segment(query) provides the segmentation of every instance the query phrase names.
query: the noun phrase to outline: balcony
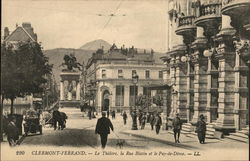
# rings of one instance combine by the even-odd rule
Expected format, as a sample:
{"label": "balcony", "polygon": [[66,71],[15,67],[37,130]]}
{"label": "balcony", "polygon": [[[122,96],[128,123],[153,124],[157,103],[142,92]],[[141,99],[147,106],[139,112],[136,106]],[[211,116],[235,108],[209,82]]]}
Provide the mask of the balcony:
{"label": "balcony", "polygon": [[195,24],[198,26],[203,27],[205,31],[205,35],[214,35],[218,33],[218,27],[220,26],[221,22],[221,10],[222,4],[220,3],[210,3],[208,4],[204,4],[200,6],[200,16],[195,20]]}
{"label": "balcony", "polygon": [[178,27],[175,32],[176,32],[177,35],[182,35],[184,39],[185,44],[186,43],[190,43],[194,41],[196,34],[196,27],[194,23],[195,19],[195,16],[183,16],[185,17],[180,17],[178,20]]}
{"label": "balcony", "polygon": [[222,3],[222,11],[221,9],[222,14],[224,14],[230,16],[232,21],[232,26],[236,27],[236,28],[240,26],[242,27],[243,25],[246,29],[250,27],[246,27],[250,24],[250,1],[248,0],[223,0]]}

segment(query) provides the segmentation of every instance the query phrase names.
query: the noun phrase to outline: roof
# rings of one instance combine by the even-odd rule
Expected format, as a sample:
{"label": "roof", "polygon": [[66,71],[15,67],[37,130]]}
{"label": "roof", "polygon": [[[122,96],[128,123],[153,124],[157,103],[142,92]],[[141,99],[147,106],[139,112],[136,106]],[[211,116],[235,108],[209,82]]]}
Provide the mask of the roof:
{"label": "roof", "polygon": [[5,40],[6,41],[33,41],[35,42],[36,40],[22,27],[20,26],[16,28]]}

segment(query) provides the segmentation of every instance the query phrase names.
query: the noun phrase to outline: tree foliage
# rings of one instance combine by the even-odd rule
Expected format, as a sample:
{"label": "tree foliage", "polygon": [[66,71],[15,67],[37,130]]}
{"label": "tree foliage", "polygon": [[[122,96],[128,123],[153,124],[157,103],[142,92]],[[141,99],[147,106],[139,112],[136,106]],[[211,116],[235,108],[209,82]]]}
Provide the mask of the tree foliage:
{"label": "tree foliage", "polygon": [[1,93],[2,97],[6,99],[10,99],[13,104],[13,100],[17,97],[23,97],[35,93],[43,92],[44,88],[44,84],[46,83],[45,75],[51,73],[52,66],[48,62],[48,58],[44,56],[44,55],[39,44],[35,42],[20,42],[14,46],[4,43],[1,44]]}
{"label": "tree foliage", "polygon": [[158,106],[163,106],[163,96],[160,94],[155,94],[157,95],[153,96],[153,103],[157,105]]}

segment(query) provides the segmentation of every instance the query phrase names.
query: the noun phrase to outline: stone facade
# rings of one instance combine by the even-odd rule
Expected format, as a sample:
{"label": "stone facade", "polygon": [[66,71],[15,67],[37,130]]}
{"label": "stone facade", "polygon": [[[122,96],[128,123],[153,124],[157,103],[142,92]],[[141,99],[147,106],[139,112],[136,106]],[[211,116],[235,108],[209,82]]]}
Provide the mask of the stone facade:
{"label": "stone facade", "polygon": [[184,122],[196,123],[201,114],[205,115],[207,123],[215,123],[215,129],[226,133],[241,129],[249,125],[249,86],[250,53],[249,47],[250,31],[250,15],[245,13],[250,13],[250,2],[247,0],[242,0],[238,1],[234,0],[215,0],[211,1],[207,0],[198,1],[184,0],[173,0],[168,3],[169,8],[168,15],[168,35],[169,39],[168,44],[169,50],[166,56],[162,59],[167,67],[164,73],[164,77],[169,84],[173,85],[172,96],[172,111],[170,115],[173,116],[178,112]]}
{"label": "stone facade", "polygon": [[[153,51],[140,51],[134,48],[126,49],[123,47],[119,50],[114,44],[109,51],[105,53],[102,49],[99,49],[89,60],[86,66],[86,70],[87,92],[92,92],[95,96],[93,104],[98,111],[114,110],[118,111],[129,110],[134,106],[134,94],[138,95],[145,94],[148,85],[155,84],[159,84],[163,82],[163,76],[162,71],[164,66],[160,62],[156,64]],[[135,71],[139,77],[138,81],[135,85],[132,81],[132,75]]]}

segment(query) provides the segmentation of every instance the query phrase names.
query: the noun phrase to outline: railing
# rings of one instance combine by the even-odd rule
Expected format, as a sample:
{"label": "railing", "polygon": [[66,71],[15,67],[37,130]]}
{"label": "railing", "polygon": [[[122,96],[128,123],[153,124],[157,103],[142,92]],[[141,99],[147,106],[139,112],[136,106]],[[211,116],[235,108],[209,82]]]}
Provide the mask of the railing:
{"label": "railing", "polygon": [[180,17],[179,20],[178,27],[186,26],[190,25],[194,25],[195,17],[196,16],[183,16],[185,17]]}
{"label": "railing", "polygon": [[222,6],[224,6],[228,4],[236,1],[237,0],[222,0]]}
{"label": "railing", "polygon": [[221,16],[221,12],[222,4],[220,3],[209,3],[211,4],[202,5],[201,7],[200,18],[201,16],[205,16],[214,15]]}

